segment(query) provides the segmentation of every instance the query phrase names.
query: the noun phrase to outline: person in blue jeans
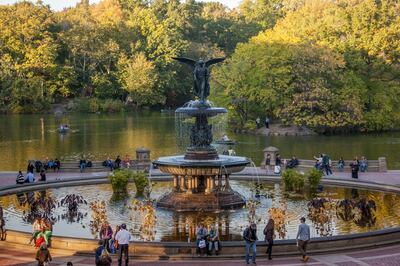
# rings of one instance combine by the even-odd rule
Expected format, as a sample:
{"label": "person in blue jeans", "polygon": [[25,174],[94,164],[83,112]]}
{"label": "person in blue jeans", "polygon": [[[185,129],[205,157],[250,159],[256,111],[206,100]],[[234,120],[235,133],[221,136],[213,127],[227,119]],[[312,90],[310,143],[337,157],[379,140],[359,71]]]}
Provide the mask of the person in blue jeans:
{"label": "person in blue jeans", "polygon": [[81,159],[79,163],[80,168],[80,172],[83,172],[86,167],[86,163],[87,165],[86,159]]}
{"label": "person in blue jeans", "polygon": [[368,162],[367,160],[363,155],[360,161],[360,171],[362,172],[366,172],[368,169]]}
{"label": "person in blue jeans", "polygon": [[256,230],[256,225],[255,223],[251,223],[250,226],[246,227],[246,228],[243,233],[243,237],[245,241],[246,249],[246,263],[249,264],[250,259],[250,255],[251,249],[253,253],[251,258],[253,264],[256,264],[256,241],[258,240]]}

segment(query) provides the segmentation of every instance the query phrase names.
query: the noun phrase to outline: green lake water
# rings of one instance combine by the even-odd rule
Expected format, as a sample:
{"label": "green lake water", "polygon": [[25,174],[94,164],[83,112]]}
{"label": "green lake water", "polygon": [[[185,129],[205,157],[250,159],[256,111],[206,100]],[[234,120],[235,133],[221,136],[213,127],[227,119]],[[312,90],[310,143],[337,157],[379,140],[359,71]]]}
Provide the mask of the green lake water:
{"label": "green lake water", "polygon": [[[163,114],[156,112],[143,112],[139,113],[103,114],[71,114],[58,120],[52,115],[0,115],[0,170],[25,170],[28,159],[60,158],[62,160],[78,160],[83,154],[91,159],[104,160],[108,156],[114,157],[119,154],[124,157],[127,153],[134,159],[136,147],[145,147],[151,149],[151,159],[161,156],[177,154],[181,152],[177,145],[175,130],[175,119],[174,114]],[[328,153],[334,161],[340,156],[350,160],[353,156],[365,156],[369,159],[376,159],[380,156],[386,156],[389,169],[400,169],[400,132],[391,132],[378,134],[338,136],[262,136],[228,133],[229,137],[238,142],[235,148],[237,155],[250,157],[258,166],[263,157],[263,149],[268,146],[278,147],[283,157],[288,157],[295,155],[300,158],[310,158],[320,152]],[[72,131],[64,135],[58,133],[57,128],[60,123],[69,124]]]}

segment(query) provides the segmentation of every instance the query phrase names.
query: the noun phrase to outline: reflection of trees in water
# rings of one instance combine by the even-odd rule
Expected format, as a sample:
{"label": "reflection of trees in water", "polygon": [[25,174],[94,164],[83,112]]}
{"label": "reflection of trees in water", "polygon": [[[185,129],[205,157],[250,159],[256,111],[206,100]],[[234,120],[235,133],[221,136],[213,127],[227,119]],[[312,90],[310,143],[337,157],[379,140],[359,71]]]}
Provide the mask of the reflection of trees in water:
{"label": "reflection of trees in water", "polygon": [[41,218],[45,218],[53,223],[58,219],[53,216],[53,212],[57,206],[57,201],[51,193],[47,193],[44,189],[43,191],[32,191],[24,193],[18,193],[17,196],[18,202],[21,207],[24,207],[22,218],[24,222],[31,223],[35,220]]}
{"label": "reflection of trees in water", "polygon": [[137,199],[134,199],[130,208],[132,212],[131,219],[134,223],[134,226],[138,224],[140,228],[132,228],[131,233],[136,236],[139,231],[139,236],[141,240],[148,241],[154,241],[156,232],[155,227],[157,219],[156,214],[156,209],[152,200],[141,201]]}
{"label": "reflection of trees in water", "polygon": [[275,225],[275,229],[278,233],[279,238],[281,239],[285,239],[287,231],[286,226],[287,220],[287,216],[286,207],[287,206],[283,205],[279,208],[277,208],[273,207],[268,210],[269,217],[274,220]]}
{"label": "reflection of trees in water", "polygon": [[87,212],[83,213],[79,211],[79,206],[82,205],[87,205],[87,201],[80,195],[74,194],[67,194],[59,203],[59,207],[61,206],[66,207],[65,213],[61,214],[61,219],[66,220],[68,224],[69,223],[81,222],[82,223],[83,218],[87,216]]}
{"label": "reflection of trees in water", "polygon": [[224,241],[231,240],[241,240],[241,235],[231,235],[229,229],[230,223],[229,216],[228,212],[213,213],[199,212],[173,212],[172,215],[173,223],[169,226],[173,231],[169,233],[162,236],[161,241],[194,241],[196,238],[196,228],[202,222],[209,231],[211,225],[215,225],[219,233],[220,239]]}
{"label": "reflection of trees in water", "polygon": [[247,216],[249,224],[250,223],[257,223],[261,221],[261,217],[259,217],[256,215],[256,211],[259,206],[261,205],[260,201],[252,199],[246,201],[246,207],[248,211]]}
{"label": "reflection of trees in water", "polygon": [[335,202],[330,198],[314,198],[307,204],[308,208],[308,217],[313,223],[317,232],[321,236],[328,236],[332,235],[332,225],[333,211]]}
{"label": "reflection of trees in water", "polygon": [[376,219],[375,213],[376,209],[376,204],[374,200],[367,200],[365,197],[360,199],[346,199],[338,201],[336,205],[336,213],[337,217],[345,221],[353,221],[357,225],[361,227],[370,227],[376,224]]}
{"label": "reflection of trees in water", "polygon": [[286,203],[286,199],[284,194],[280,187],[280,186],[275,184],[273,193],[274,197],[272,197],[272,206],[268,211],[269,218],[274,219],[275,229],[276,230],[280,239],[285,239],[286,237],[287,230],[286,225],[287,225],[289,220],[289,216]]}
{"label": "reflection of trees in water", "polygon": [[90,222],[90,227],[92,235],[96,238],[97,238],[98,232],[99,232],[102,225],[108,223],[108,218],[106,208],[106,204],[104,200],[102,201],[95,201],[90,203],[89,206],[92,212],[92,219]]}

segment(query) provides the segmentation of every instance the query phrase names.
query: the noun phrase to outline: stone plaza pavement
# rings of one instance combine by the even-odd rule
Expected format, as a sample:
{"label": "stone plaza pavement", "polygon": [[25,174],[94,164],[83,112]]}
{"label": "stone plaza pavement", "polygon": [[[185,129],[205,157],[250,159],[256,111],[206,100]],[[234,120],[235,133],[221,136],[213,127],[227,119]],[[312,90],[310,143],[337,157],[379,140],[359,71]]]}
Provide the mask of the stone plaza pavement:
{"label": "stone plaza pavement", "polygon": [[[358,265],[365,266],[396,266],[400,265],[400,244],[394,246],[382,247],[380,248],[333,254],[315,255],[306,263],[301,262],[298,257],[277,257],[270,261],[265,258],[257,259],[257,265],[296,265],[335,266],[354,266]],[[36,249],[25,245],[15,245],[9,246],[4,242],[0,242],[0,266],[17,265],[32,266],[37,264],[34,260]],[[142,266],[173,265],[184,266],[187,265],[196,266],[219,265],[230,265],[234,266],[245,265],[244,259],[240,260],[216,259],[215,256],[187,261],[168,261],[153,259],[155,260],[137,260],[131,259],[129,265]],[[54,259],[49,265],[65,265],[68,261],[72,262],[74,266],[85,266],[94,265],[94,256],[78,256],[49,249]],[[117,265],[117,259],[114,255],[112,265]],[[259,248],[257,252],[261,253],[265,251]]]}

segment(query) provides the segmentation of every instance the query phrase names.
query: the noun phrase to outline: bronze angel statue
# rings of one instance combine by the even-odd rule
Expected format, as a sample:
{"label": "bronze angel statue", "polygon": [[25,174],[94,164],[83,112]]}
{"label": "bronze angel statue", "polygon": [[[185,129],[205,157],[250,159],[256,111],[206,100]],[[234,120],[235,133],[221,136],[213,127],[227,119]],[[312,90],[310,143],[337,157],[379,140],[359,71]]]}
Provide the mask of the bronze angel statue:
{"label": "bronze angel statue", "polygon": [[193,72],[193,77],[194,83],[193,88],[195,95],[199,97],[201,102],[205,102],[206,98],[210,95],[210,84],[209,86],[210,72],[209,67],[214,64],[221,62],[225,60],[225,58],[214,58],[204,61],[203,59],[199,59],[197,62],[193,59],[181,57],[174,57],[172,58],[188,65],[192,68]]}

